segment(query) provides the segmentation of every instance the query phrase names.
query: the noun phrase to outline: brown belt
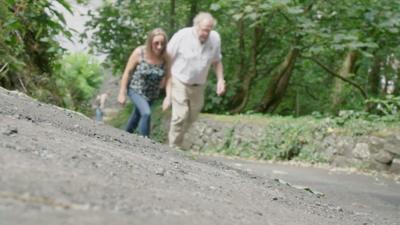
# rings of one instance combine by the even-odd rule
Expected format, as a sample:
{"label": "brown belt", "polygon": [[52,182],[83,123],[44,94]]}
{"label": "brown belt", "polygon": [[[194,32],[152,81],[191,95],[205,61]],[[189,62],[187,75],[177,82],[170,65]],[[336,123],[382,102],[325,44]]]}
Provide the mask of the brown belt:
{"label": "brown belt", "polygon": [[173,78],[180,83],[181,83],[187,86],[195,87],[203,85],[204,84],[199,84],[195,83],[193,84],[185,83],[176,78]]}
{"label": "brown belt", "polygon": [[196,87],[201,85],[203,84],[186,84],[189,86]]}

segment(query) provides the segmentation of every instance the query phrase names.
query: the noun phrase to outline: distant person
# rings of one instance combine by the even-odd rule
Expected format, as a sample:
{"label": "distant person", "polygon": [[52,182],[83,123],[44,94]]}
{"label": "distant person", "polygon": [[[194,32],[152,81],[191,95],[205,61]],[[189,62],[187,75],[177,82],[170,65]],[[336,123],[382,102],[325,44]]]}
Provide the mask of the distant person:
{"label": "distant person", "polygon": [[160,88],[164,88],[168,74],[168,58],[166,52],[166,47],[168,39],[166,34],[162,29],[158,28],[148,33],[148,36],[145,45],[137,47],[132,53],[128,61],[121,79],[118,100],[120,104],[124,105],[126,101],[126,94],[131,99],[135,107],[135,109],[129,119],[126,127],[126,131],[131,133],[138,128],[138,133],[145,137],[149,137],[150,133],[151,109],[150,107],[154,100],[159,97]]}
{"label": "distant person", "polygon": [[168,137],[170,147],[182,148],[183,139],[184,135],[190,126],[197,118],[204,104],[204,95],[206,83],[210,66],[213,64],[217,78],[217,83],[216,92],[219,97],[225,93],[225,82],[223,72],[223,65],[221,59],[221,42],[219,34],[212,29],[216,26],[216,21],[210,13],[201,12],[193,19],[193,27],[184,28],[175,33],[168,44],[167,51],[171,59],[171,78],[168,82],[167,86],[166,97],[163,103],[163,110],[168,109],[172,101],[172,115]]}
{"label": "distant person", "polygon": [[105,104],[107,98],[109,94],[110,93],[107,92],[97,95],[96,100],[96,111],[95,113],[96,121],[103,121],[104,112]]}

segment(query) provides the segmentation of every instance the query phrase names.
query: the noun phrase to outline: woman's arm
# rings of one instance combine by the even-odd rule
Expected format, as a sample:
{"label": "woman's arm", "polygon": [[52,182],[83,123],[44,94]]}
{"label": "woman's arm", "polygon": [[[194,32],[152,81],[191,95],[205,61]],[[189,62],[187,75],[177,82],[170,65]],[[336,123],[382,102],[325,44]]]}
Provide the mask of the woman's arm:
{"label": "woman's arm", "polygon": [[161,89],[166,88],[167,88],[167,84],[170,76],[171,76],[171,72],[170,68],[171,64],[171,60],[168,54],[167,53],[163,60],[164,61],[164,65],[165,75],[161,81],[160,86]]}
{"label": "woman's arm", "polygon": [[129,77],[129,72],[136,68],[137,63],[138,65],[140,54],[140,47],[139,47],[135,49],[130,56],[128,61],[125,67],[125,69],[120,82],[120,86],[118,98],[118,102],[122,105],[124,105],[126,101],[127,85],[128,87]]}

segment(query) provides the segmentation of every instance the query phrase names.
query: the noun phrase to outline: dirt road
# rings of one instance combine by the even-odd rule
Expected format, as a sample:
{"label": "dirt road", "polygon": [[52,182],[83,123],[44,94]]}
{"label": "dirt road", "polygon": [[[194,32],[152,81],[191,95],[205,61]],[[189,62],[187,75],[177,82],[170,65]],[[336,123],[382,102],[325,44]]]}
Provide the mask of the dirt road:
{"label": "dirt road", "polygon": [[289,225],[330,224],[335,225],[398,224],[398,214],[389,217],[359,212],[352,207],[348,208],[337,204],[334,197],[330,195],[321,196],[296,188],[264,175],[250,172],[214,159],[210,160],[198,159],[189,153],[179,152],[151,141],[96,122],[77,113],[35,101],[21,94],[0,89],[0,225],[39,224],[199,224],[258,224]]}
{"label": "dirt road", "polygon": [[321,195],[330,200],[335,205],[340,208],[353,211],[357,214],[369,215],[371,217],[376,217],[376,220],[393,220],[393,224],[400,224],[400,181],[399,177],[392,174],[385,174],[373,172],[361,172],[357,170],[349,168],[337,168],[326,165],[318,166],[317,167],[298,163],[282,162],[283,163],[247,160],[217,156],[202,156],[201,159],[207,161],[207,160],[218,161],[226,165],[236,169],[245,171],[250,174],[268,179],[275,180],[283,184],[318,195]]}

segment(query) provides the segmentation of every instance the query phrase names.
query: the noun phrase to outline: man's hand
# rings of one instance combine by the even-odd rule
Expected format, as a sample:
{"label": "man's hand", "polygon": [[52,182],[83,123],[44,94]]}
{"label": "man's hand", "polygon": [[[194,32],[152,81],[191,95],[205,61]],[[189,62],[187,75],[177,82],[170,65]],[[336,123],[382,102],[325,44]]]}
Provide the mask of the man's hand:
{"label": "man's hand", "polygon": [[168,109],[171,105],[171,98],[170,96],[166,96],[163,101],[162,106],[162,110],[164,111],[168,110]]}
{"label": "man's hand", "polygon": [[217,84],[217,88],[216,92],[218,96],[222,96],[225,92],[226,91],[225,80],[221,79],[222,80],[218,80]]}

